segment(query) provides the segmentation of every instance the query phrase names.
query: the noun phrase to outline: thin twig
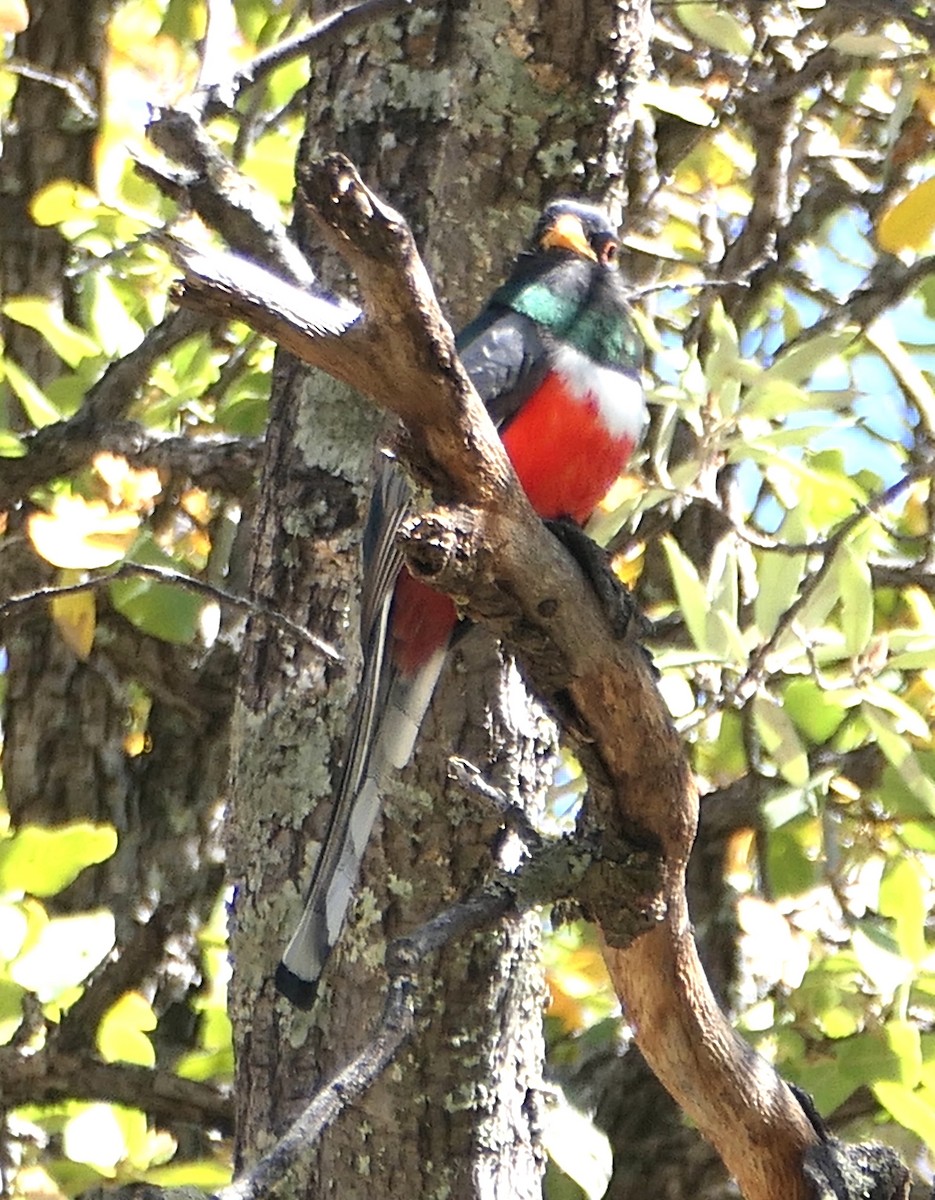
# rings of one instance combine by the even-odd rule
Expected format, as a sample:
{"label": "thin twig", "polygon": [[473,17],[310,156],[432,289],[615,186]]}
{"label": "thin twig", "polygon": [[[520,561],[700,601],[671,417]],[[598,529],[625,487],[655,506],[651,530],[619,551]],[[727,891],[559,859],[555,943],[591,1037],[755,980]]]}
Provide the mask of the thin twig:
{"label": "thin twig", "polygon": [[746,670],[735,686],[726,695],[724,699],[745,701],[759,684],[765,662],[831,569],[838,550],[854,529],[875,512],[897,500],[917,479],[931,477],[933,470],[932,463],[924,463],[909,471],[896,483],[873,497],[853,514],[841,522],[832,535],[828,537],[820,548],[823,555],[822,562],[810,576],[799,595],[779,621],[771,636],[752,652]]}
{"label": "thin twig", "polygon": [[163,567],[125,562],[116,569],[73,584],[42,586],[6,599],[0,603],[0,621],[19,609],[38,602],[97,589],[120,579],[131,577],[144,577],[166,584],[181,587],[250,614],[265,618],[291,635],[295,639],[311,646],[334,662],[343,663],[344,657],[335,647],[317,635],[305,629],[281,613],[261,603],[227,591],[212,584]]}

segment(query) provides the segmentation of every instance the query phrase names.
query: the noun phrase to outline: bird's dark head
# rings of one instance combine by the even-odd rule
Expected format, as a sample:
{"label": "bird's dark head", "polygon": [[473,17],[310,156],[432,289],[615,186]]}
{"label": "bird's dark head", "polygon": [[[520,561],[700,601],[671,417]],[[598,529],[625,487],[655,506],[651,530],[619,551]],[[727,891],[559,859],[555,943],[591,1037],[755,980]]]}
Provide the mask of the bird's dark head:
{"label": "bird's dark head", "polygon": [[607,265],[615,264],[619,244],[615,230],[604,211],[596,207],[568,199],[559,199],[551,202],[544,210],[533,234],[533,249],[540,251],[565,251]]}

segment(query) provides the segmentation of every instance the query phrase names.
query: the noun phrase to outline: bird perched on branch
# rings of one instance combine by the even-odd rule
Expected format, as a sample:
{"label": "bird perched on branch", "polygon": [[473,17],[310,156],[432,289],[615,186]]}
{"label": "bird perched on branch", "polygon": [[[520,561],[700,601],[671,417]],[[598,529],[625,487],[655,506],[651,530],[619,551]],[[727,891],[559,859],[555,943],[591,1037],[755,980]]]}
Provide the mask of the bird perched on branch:
{"label": "bird perched on branch", "polygon": [[[616,234],[602,210],[566,199],[550,203],[539,219],[529,249],[519,256],[509,277],[457,340],[461,361],[497,426],[522,486],[540,517],[583,525],[628,462],[643,429],[646,411],[639,378],[642,350],[616,267]],[[363,674],[328,829],[315,868],[302,916],[275,975],[278,989],[301,1008],[311,1007],[326,959],[341,933],[388,774],[407,763],[458,622],[453,602],[414,577],[405,566],[396,539],[411,496],[402,472],[390,464],[381,469],[363,539],[362,632]]]}

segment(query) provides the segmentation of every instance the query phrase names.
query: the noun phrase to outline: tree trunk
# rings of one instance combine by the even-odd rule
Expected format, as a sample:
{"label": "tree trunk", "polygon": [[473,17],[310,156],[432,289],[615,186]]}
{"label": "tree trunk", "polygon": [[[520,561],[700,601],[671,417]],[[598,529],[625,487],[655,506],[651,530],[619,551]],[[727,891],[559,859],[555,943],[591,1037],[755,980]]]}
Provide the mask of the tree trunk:
{"label": "tree trunk", "polygon": [[[302,897],[291,881],[307,882],[324,824],[356,677],[355,648],[357,568],[360,513],[366,500],[376,418],[367,405],[327,382],[282,364],[277,382],[255,543],[254,587],[259,596],[329,639],[348,642],[349,666],[341,671],[265,628],[252,628],[244,667],[238,729],[230,855],[237,886],[232,1009],[238,1053],[240,1156],[250,1160],[283,1126],[318,1081],[359,1049],[382,1008],[385,941],[434,913],[483,877],[494,864],[498,817],[446,782],[448,755],[457,751],[533,808],[547,779],[555,731],[520,696],[516,673],[478,630],[454,651],[412,764],[384,800],[384,819],[368,851],[353,920],[333,958],[310,1020],[276,1000],[269,980]],[[310,158],[337,147],[410,219],[455,325],[471,315],[529,234],[540,206],[553,195],[600,193],[622,136],[624,72],[641,62],[637,37],[642,7],[624,11],[618,32],[608,5],[564,3],[523,8],[492,0],[466,8],[456,3],[374,26],[315,64],[303,154]],[[310,1196],[369,1189],[395,1195],[538,1196],[543,1159],[540,1136],[542,978],[537,956],[538,920],[532,916],[450,947],[426,968],[418,1001],[421,1034],[363,1102],[327,1134],[302,1190]],[[314,241],[300,212],[297,223],[307,244]]]}

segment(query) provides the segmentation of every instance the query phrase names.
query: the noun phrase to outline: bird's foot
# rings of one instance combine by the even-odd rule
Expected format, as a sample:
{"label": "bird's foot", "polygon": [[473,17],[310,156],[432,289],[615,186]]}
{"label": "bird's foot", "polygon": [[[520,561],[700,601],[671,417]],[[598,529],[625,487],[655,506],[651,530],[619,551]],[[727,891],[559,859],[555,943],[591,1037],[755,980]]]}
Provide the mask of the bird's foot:
{"label": "bird's foot", "polygon": [[613,571],[607,551],[587,535],[577,524],[566,518],[546,521],[547,527],[577,562],[596,595],[613,632],[614,639],[621,639],[626,635],[632,620],[639,621],[638,632],[643,632],[641,615],[628,588],[621,582]]}

